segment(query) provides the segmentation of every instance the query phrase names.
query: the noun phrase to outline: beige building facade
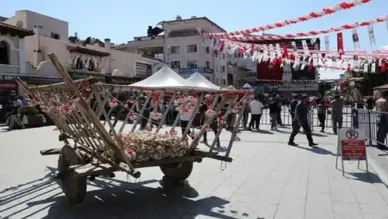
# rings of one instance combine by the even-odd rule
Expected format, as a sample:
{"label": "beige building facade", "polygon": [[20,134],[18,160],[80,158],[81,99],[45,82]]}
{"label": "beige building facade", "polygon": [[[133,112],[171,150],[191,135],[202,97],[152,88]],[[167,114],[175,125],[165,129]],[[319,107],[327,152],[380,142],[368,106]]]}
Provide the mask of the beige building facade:
{"label": "beige building facade", "polygon": [[171,68],[184,77],[188,77],[193,73],[198,71],[209,80],[220,86],[227,86],[227,57],[225,53],[216,53],[209,48],[204,47],[201,33],[212,32],[224,32],[226,31],[206,17],[194,17],[187,19],[182,19],[179,15],[175,20],[161,22],[161,29],[163,33],[141,37],[135,37],[133,41],[129,41],[125,44],[120,45],[115,48],[119,50],[133,52],[161,59],[169,64]]}
{"label": "beige building facade", "polygon": [[58,75],[50,62],[48,58],[48,54],[55,53],[61,62],[67,69],[71,73],[79,75],[91,74],[103,76],[109,74],[125,77],[146,77],[162,67],[163,63],[157,60],[146,58],[141,55],[112,49],[112,43],[106,38],[103,46],[97,43],[93,43],[87,45],[82,42],[69,42],[69,31],[68,22],[27,10],[21,11],[16,11],[14,16],[4,21],[4,23],[15,25],[31,30],[36,34],[32,36],[25,37],[24,43],[26,60],[30,68],[25,71],[30,75],[34,75],[48,78],[53,77],[58,77]]}

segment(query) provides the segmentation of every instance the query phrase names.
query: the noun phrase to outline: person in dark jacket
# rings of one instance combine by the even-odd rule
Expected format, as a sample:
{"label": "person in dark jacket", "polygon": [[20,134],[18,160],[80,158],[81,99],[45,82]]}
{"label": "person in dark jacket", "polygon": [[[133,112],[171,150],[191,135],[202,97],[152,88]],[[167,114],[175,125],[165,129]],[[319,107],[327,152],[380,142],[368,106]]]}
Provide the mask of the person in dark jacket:
{"label": "person in dark jacket", "polygon": [[292,124],[292,132],[289,139],[288,145],[293,146],[297,146],[297,145],[294,141],[295,136],[299,133],[300,128],[303,127],[304,130],[308,141],[309,142],[309,146],[314,147],[317,145],[313,140],[312,135],[311,129],[308,122],[308,111],[309,111],[307,103],[307,95],[303,95],[301,99],[301,100],[296,107],[295,112],[295,118]]}
{"label": "person in dark jacket", "polygon": [[280,96],[278,94],[276,97],[276,102],[278,103],[277,112],[277,124],[281,126],[283,125],[281,116],[282,104],[282,100]]}
{"label": "person in dark jacket", "polygon": [[[203,126],[207,119],[205,114],[208,109],[207,105],[206,104],[202,104],[199,111],[201,114],[201,123]],[[209,126],[212,130],[213,131],[215,136],[217,135],[218,129],[218,124],[216,119],[214,119],[209,125]],[[207,136],[207,132],[206,130],[203,134],[203,139],[204,137],[203,143],[207,145],[208,145]],[[218,137],[216,141],[217,142],[216,145],[218,147],[220,147],[220,142]]]}
{"label": "person in dark jacket", "polygon": [[275,130],[277,129],[277,125],[278,119],[277,120],[278,112],[278,104],[276,100],[272,98],[270,100],[269,107],[271,122],[271,130]]}
{"label": "person in dark jacket", "polygon": [[324,132],[325,126],[326,117],[327,111],[327,107],[321,99],[317,99],[316,101],[317,105],[317,114],[318,118],[321,128],[321,132]]}
{"label": "person in dark jacket", "polygon": [[299,96],[297,94],[293,94],[292,99],[290,103],[290,112],[289,110],[292,120],[293,121],[295,117],[295,110],[297,105],[299,101],[298,98],[299,100]]}

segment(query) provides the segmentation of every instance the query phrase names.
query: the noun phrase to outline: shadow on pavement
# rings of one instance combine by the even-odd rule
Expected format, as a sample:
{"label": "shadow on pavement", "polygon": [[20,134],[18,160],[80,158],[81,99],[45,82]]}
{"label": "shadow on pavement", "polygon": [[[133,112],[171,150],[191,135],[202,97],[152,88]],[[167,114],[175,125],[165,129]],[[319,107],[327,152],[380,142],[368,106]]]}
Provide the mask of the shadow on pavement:
{"label": "shadow on pavement", "polygon": [[[372,172],[366,172],[366,170],[363,172],[357,172],[353,173],[345,172],[348,174],[354,177],[355,180],[358,180],[364,182],[374,184],[372,183],[385,184],[383,185],[387,186],[380,178],[378,175]],[[357,162],[356,160],[355,162]]]}
{"label": "shadow on pavement", "polygon": [[330,155],[335,156],[337,155],[332,152],[323,148],[319,147],[308,147],[296,146],[292,146],[294,147],[310,151],[317,154],[324,155]]}
{"label": "shadow on pavement", "polygon": [[[320,134],[321,133],[312,132],[312,136],[319,137],[328,137],[328,135]],[[292,131],[286,131],[278,129],[276,132],[286,134],[291,134]],[[297,133],[303,135],[305,134],[302,132]]]}
{"label": "shadow on pavement", "polygon": [[89,191],[86,198],[82,204],[78,205],[71,205],[53,179],[55,175],[55,169],[49,167],[50,173],[39,179],[0,191],[1,200],[0,204],[2,207],[0,213],[5,218],[16,218],[20,219],[31,218],[35,218],[38,214],[47,219],[57,219],[100,218],[104,219],[117,218],[137,218],[141,219],[150,218],[165,218],[172,219],[185,217],[186,218],[193,218],[199,215],[222,219],[237,219],[238,217],[228,216],[212,210],[214,208],[222,209],[229,201],[213,196],[200,199],[198,192],[187,183],[177,186],[173,185],[165,180],[158,181],[161,186],[157,188],[153,188],[144,186],[146,184],[157,182],[157,180],[152,180],[134,183],[114,179],[104,180],[99,178],[89,183],[89,189],[91,185],[99,190]]}

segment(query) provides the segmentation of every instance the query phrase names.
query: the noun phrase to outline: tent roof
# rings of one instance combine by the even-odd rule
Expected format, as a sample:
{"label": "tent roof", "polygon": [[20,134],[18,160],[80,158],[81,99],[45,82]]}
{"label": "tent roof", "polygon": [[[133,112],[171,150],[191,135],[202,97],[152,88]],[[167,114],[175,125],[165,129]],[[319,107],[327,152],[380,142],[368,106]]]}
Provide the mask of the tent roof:
{"label": "tent roof", "polygon": [[185,80],[189,81],[199,87],[205,88],[216,89],[220,89],[220,87],[214,84],[205,78],[204,76],[197,72],[196,72],[193,74],[188,78]]}
{"label": "tent roof", "polygon": [[141,81],[129,85],[129,87],[150,88],[156,88],[177,89],[199,89],[204,90],[204,88],[199,86],[198,86],[192,82],[185,79],[178,75],[177,73],[167,66],[164,66],[158,71],[153,74],[147,78]]}
{"label": "tent roof", "polygon": [[252,88],[252,87],[249,83],[245,83],[242,87],[243,88]]}

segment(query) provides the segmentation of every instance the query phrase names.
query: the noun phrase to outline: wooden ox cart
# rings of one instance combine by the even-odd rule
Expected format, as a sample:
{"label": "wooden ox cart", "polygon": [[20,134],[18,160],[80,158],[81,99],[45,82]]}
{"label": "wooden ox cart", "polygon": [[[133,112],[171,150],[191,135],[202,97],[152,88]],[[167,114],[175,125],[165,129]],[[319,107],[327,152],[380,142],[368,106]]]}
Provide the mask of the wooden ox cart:
{"label": "wooden ox cart", "polygon": [[[174,182],[182,182],[190,176],[193,168],[193,162],[201,162],[203,158],[209,158],[227,162],[231,162],[230,152],[248,99],[249,91],[237,91],[219,90],[190,87],[170,88],[136,87],[125,85],[114,85],[97,82],[90,78],[74,81],[69,76],[66,70],[58,60],[55,54],[49,54],[51,61],[64,81],[63,83],[42,86],[30,87],[18,78],[17,82],[27,91],[30,104],[35,105],[39,104],[43,111],[47,113],[55,124],[60,133],[59,140],[64,142],[64,146],[60,148],[49,149],[40,151],[42,155],[59,155],[58,162],[58,175],[62,189],[71,203],[77,204],[82,202],[86,195],[87,180],[99,176],[114,176],[114,171],[123,171],[135,178],[139,178],[141,174],[138,168],[159,166],[165,177]],[[230,135],[230,140],[225,152],[221,153],[216,152],[216,140],[204,150],[200,148],[198,142],[205,131],[212,122],[218,122],[219,128],[214,139],[218,139],[224,127],[224,119],[231,113],[237,114],[236,125]],[[206,116],[201,125],[194,134],[188,135],[192,127],[193,119],[203,103],[207,106]],[[191,115],[184,132],[177,134],[174,128],[178,125],[180,115],[186,113]],[[178,109],[173,125],[167,131],[162,126],[171,109]],[[146,118],[146,127],[147,131],[139,132],[135,129]],[[162,99],[167,100],[163,111],[154,110]],[[127,113],[124,121],[119,121],[119,114]],[[142,119],[147,110],[149,115]],[[154,128],[150,129],[152,123]]]}

